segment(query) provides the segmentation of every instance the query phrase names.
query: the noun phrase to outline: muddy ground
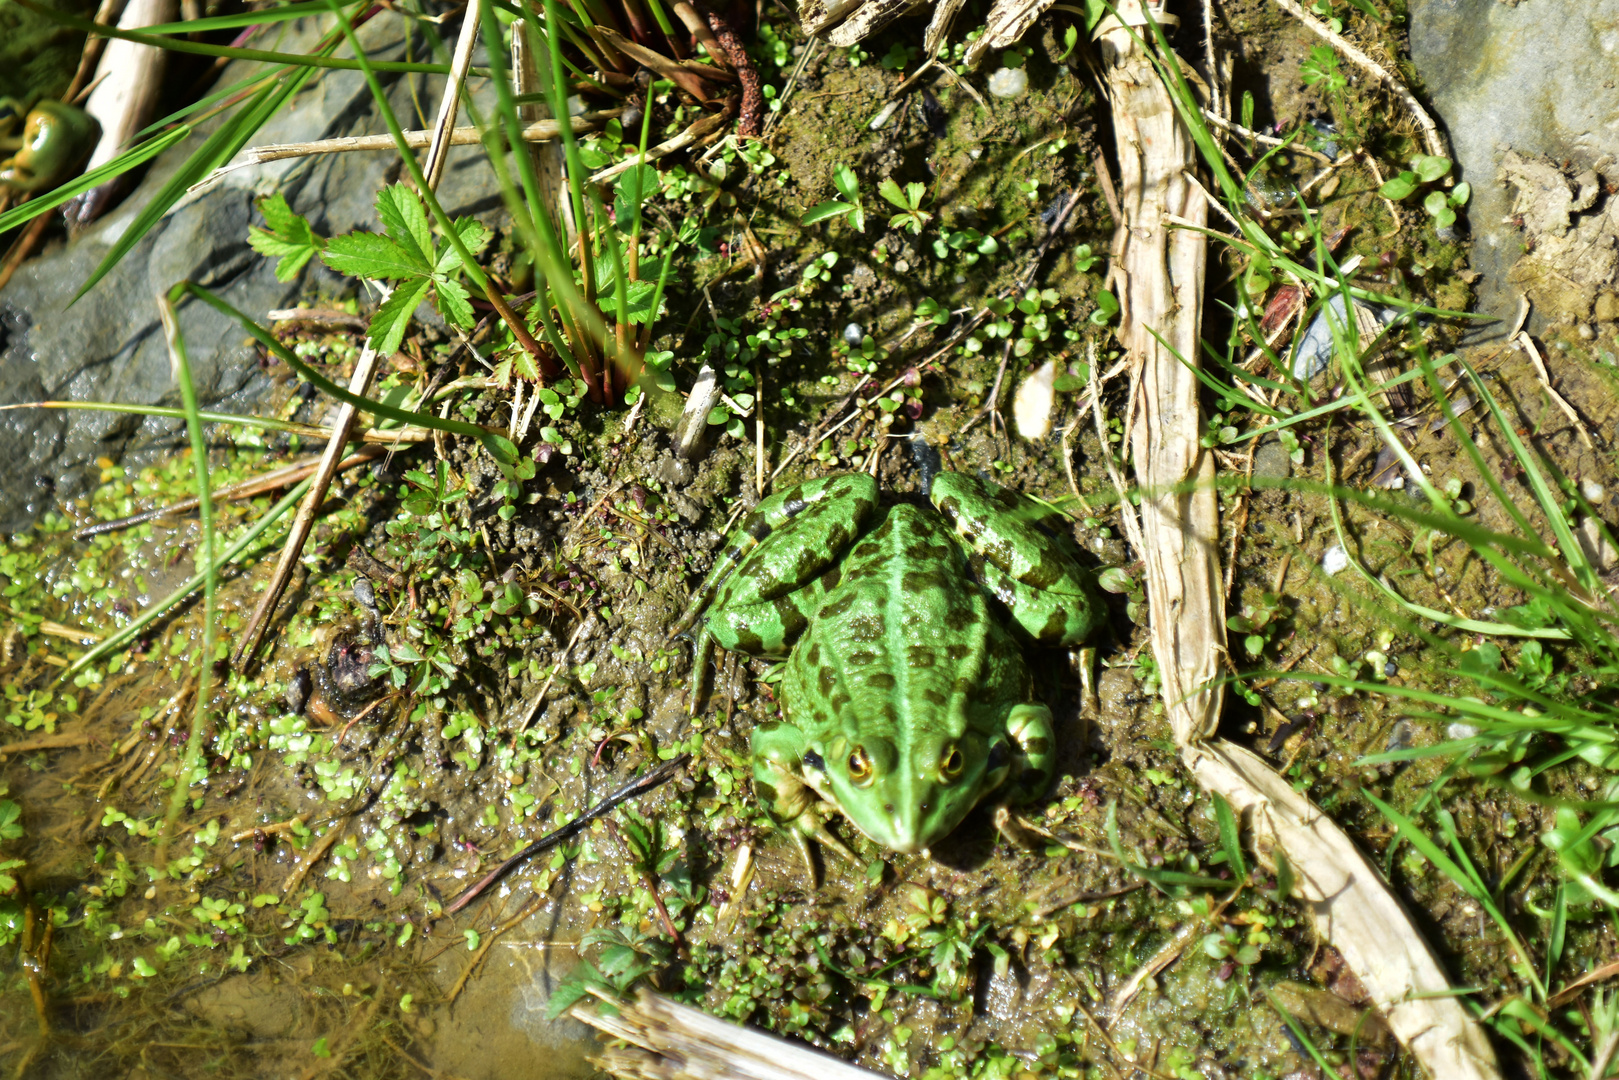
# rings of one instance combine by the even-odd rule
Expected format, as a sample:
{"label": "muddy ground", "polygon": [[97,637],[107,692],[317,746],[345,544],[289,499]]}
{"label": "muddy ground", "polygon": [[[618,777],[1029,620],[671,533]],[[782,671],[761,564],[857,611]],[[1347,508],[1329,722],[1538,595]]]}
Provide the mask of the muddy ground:
{"label": "muddy ground", "polygon": [[[763,662],[722,655],[694,717],[688,709],[691,645],[668,634],[732,520],[757,500],[754,421],[714,424],[690,461],[672,453],[682,400],[654,395],[631,428],[624,409],[567,405],[517,498],[503,497],[491,459],[452,439],[346,475],[333,490],[259,668],[227,677],[211,703],[205,758],[171,840],[159,843],[189,727],[201,618],[195,603],[110,661],[55,681],[83,649],[189,575],[196,522],[171,519],[80,542],[68,530],[181,498],[192,483],[187,459],[129,472],[107,461],[102,488],[13,539],[0,559],[7,617],[0,796],[21,808],[0,838],[22,885],[0,909],[11,946],[0,972],[0,1065],[29,1076],[588,1076],[594,1039],[578,1022],[546,1018],[554,995],[644,977],[660,989],[898,1076],[1040,1075],[1317,1076],[1305,1039],[1345,1076],[1416,1075],[1271,872],[1246,891],[1150,884],[1132,866],[1229,879],[1212,806],[1181,768],[1159,703],[1139,595],[1112,596],[1097,716],[1082,716],[1078,671],[1064,654],[1034,658],[1040,696],[1056,713],[1062,755],[1054,788],[1026,809],[1028,845],[1002,840],[982,808],[928,857],[887,855],[845,827],[860,866],[820,857],[813,878],[751,797],[748,733],[778,713]],[[1097,296],[1114,227],[1095,167],[1111,136],[1083,47],[1067,48],[1064,17],[1041,22],[1022,47],[1028,95],[978,103],[946,76],[869,130],[902,75],[881,63],[917,29],[910,21],[850,54],[817,48],[766,141],[773,163],[693,164],[658,212],[707,229],[684,249],[658,338],[684,391],[705,358],[763,410],[769,489],[872,462],[886,490],[918,491],[912,433],[967,470],[1063,506],[1093,567],[1131,570],[1106,466],[1127,402],[1121,379],[1104,396],[1115,438],[1104,447],[1078,389],[1059,392],[1050,434],[1031,442],[984,413],[1005,345],[993,336],[924,364],[968,313],[1021,278],[1039,253],[1054,206],[1081,192],[1066,235],[1035,263],[1033,309],[1004,317],[1016,337],[1042,317],[1046,332],[1007,368],[998,411],[1038,364],[1112,363]],[[1370,426],[1337,417],[1300,426],[1298,445],[1232,438],[1217,448],[1224,475],[1256,480],[1222,496],[1231,613],[1266,617],[1255,654],[1233,647],[1236,670],[1278,670],[1231,697],[1221,732],[1262,752],[1377,857],[1459,984],[1490,1000],[1516,983],[1500,936],[1468,898],[1394,837],[1363,791],[1408,809],[1433,790],[1531,938],[1556,882],[1538,836],[1554,825],[1550,796],[1596,797],[1603,773],[1565,769],[1532,798],[1433,761],[1365,766],[1362,755],[1445,739],[1445,723],[1388,697],[1328,686],[1315,673],[1464,693],[1457,634],[1414,625],[1353,574],[1322,569],[1338,537],[1322,483],[1377,491],[1393,510],[1339,502],[1353,553],[1419,603],[1476,617],[1521,601],[1462,539],[1422,533],[1397,511],[1415,485],[1391,488]],[[1612,517],[1613,327],[1541,334],[1558,387],[1599,440],[1587,446],[1520,352],[1488,339],[1461,353],[1488,376],[1521,432]],[[1253,93],[1255,127],[1329,118],[1387,163],[1410,153],[1411,129],[1382,97],[1300,78],[1315,38],[1258,0],[1223,6],[1235,95]],[[1351,164],[1317,189],[1326,224],[1380,290],[1441,309],[1467,306],[1466,244],[1407,205],[1396,220],[1369,169]],[[443,908],[509,854],[581,814],[629,777],[684,752],[692,759],[678,778],[521,867],[465,911]],[[1509,521],[1420,389],[1412,453],[1489,527]],[[275,534],[220,590],[223,659],[273,564]],[[215,433],[215,483],[294,453],[284,439]],[[832,190],[834,162],[862,177],[868,226],[799,224]],[[918,234],[890,227],[875,185],[884,176],[929,184],[930,223]],[[1251,190],[1276,213],[1320,163],[1293,153],[1256,175]],[[758,57],[768,84],[783,89],[804,42],[779,11]],[[1612,928],[1591,909],[1568,920],[1570,970],[1613,951]],[[1529,502],[1512,456],[1478,410],[1463,415],[1491,472]],[[287,325],[280,332],[344,376],[356,341]],[[1223,340],[1238,263],[1214,254],[1207,339]],[[404,474],[438,460],[466,496],[437,503]],[[1470,325],[1434,317],[1420,331],[1431,356],[1455,350]],[[506,422],[511,391],[491,387],[466,395],[485,422]],[[1341,7],[1355,32],[1396,58],[1401,36]],[[874,387],[920,366],[891,411],[868,402]],[[1211,398],[1207,407],[1238,435],[1263,424]],[[286,416],[316,416],[287,370]],[[1116,992],[1147,964],[1155,972],[1111,1015]],[[266,508],[263,498],[221,512],[229,529]],[[927,298],[953,317],[942,327],[916,315]],[[427,330],[405,353],[430,360],[437,342]],[[864,417],[823,438],[859,396]]]}

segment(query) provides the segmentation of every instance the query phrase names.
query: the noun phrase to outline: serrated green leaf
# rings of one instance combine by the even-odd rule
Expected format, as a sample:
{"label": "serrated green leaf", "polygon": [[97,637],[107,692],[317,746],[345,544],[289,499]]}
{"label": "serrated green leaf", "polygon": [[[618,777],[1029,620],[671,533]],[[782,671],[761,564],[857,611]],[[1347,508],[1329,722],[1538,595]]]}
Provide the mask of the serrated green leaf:
{"label": "serrated green leaf", "polygon": [[432,282],[423,277],[398,285],[372,317],[368,332],[372,349],[387,358],[398,350],[413,314],[426,296]]}
{"label": "serrated green leaf", "polygon": [[387,235],[416,261],[425,266],[432,265],[434,248],[430,227],[425,210],[415,192],[402,182],[379,190],[376,201],[377,213]]}
{"label": "serrated green leaf", "polygon": [[833,174],[833,182],[836,189],[851,203],[859,202],[858,189],[858,179],[852,168],[843,163],[835,167]]}
{"label": "serrated green leaf", "polygon": [[[211,133],[150,200],[114,243],[101,262],[75,294],[72,302],[76,302],[91,289],[138,244],[188,190],[214,169],[233,158],[281,106],[302,88],[316,72],[316,68],[306,67],[286,77],[283,81],[267,85],[241,106],[237,113]],[[336,47],[338,41],[333,39],[327,52]]]}
{"label": "serrated green leaf", "polygon": [[508,360],[515,374],[527,382],[536,382],[541,376],[533,357],[524,348],[516,348],[508,356]]}
{"label": "serrated green leaf", "polygon": [[334,270],[352,276],[384,280],[393,280],[428,275],[431,265],[424,259],[418,259],[406,248],[388,237],[378,234],[361,232],[331,237],[320,257]]}
{"label": "serrated green leaf", "polygon": [[277,192],[259,201],[259,207],[269,228],[251,227],[249,233],[248,242],[253,249],[266,256],[280,258],[274,272],[278,281],[289,282],[295,279],[305,264],[323,248],[325,242],[313,232],[306,219],[292,210],[281,193]]}
{"label": "serrated green leaf", "polygon": [[475,323],[473,310],[469,300],[469,292],[457,280],[439,277],[434,280],[440,314],[450,323],[463,329],[472,327]]}
{"label": "serrated green leaf", "polygon": [[[454,228],[471,255],[475,257],[481,254],[491,238],[492,232],[480,222],[472,218],[462,218],[454,222]],[[459,253],[453,244],[447,244],[439,254],[436,270],[443,274],[462,268]]]}
{"label": "serrated green leaf", "polygon": [[902,210],[910,209],[903,191],[893,179],[889,177],[882,180],[879,185],[878,192],[881,197]]}

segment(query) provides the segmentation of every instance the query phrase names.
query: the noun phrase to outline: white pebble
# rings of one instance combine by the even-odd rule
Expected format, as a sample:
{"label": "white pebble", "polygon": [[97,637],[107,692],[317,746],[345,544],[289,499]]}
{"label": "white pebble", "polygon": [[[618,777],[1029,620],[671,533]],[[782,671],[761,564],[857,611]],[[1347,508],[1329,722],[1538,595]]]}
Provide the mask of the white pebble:
{"label": "white pebble", "polygon": [[1603,499],[1605,492],[1603,485],[1591,480],[1586,480],[1581,483],[1581,494],[1592,504],[1598,503]]}
{"label": "white pebble", "polygon": [[1013,401],[1013,416],[1019,435],[1030,441],[1038,441],[1049,435],[1052,425],[1051,420],[1054,403],[1054,382],[1057,368],[1054,362],[1049,360],[1020,383]]}
{"label": "white pebble", "polygon": [[1330,576],[1335,575],[1349,565],[1349,556],[1342,546],[1338,544],[1334,544],[1324,552],[1321,562],[1322,569]]}
{"label": "white pebble", "polygon": [[1012,99],[1020,97],[1028,90],[1028,74],[1023,68],[1010,68],[1002,67],[989,76],[987,87],[991,94],[998,97]]}
{"label": "white pebble", "polygon": [[1454,741],[1459,741],[1473,738],[1479,734],[1479,729],[1472,725],[1458,721],[1448,725],[1446,729],[1447,738]]}

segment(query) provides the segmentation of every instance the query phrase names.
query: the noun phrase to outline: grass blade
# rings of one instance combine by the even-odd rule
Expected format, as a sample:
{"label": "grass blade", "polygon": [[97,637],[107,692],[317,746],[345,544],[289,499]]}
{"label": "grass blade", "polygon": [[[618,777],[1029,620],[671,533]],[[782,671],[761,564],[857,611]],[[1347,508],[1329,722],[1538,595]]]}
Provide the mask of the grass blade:
{"label": "grass blade", "polygon": [[157,857],[158,864],[166,866],[166,846],[189,794],[190,780],[196,768],[212,689],[217,605],[217,572],[212,495],[205,435],[183,335],[179,328],[174,305],[184,287],[178,286],[158,298],[159,312],[171,361],[172,373],[179,389],[191,444],[193,469],[197,484],[200,548],[204,553],[202,570],[204,601],[196,697],[185,754],[178,768]]}

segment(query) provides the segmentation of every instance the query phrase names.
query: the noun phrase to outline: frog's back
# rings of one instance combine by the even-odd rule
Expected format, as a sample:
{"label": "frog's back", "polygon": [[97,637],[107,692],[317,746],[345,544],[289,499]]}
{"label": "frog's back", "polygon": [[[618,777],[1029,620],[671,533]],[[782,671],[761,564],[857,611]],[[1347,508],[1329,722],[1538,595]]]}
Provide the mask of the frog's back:
{"label": "frog's back", "polygon": [[804,652],[798,687],[789,686],[789,706],[799,705],[797,723],[856,740],[885,736],[897,748],[961,736],[968,728],[993,733],[1006,707],[1027,697],[1028,678],[1018,646],[989,609],[946,522],[930,511],[903,504],[890,508],[875,528],[858,542],[825,586],[827,598],[798,647]]}

